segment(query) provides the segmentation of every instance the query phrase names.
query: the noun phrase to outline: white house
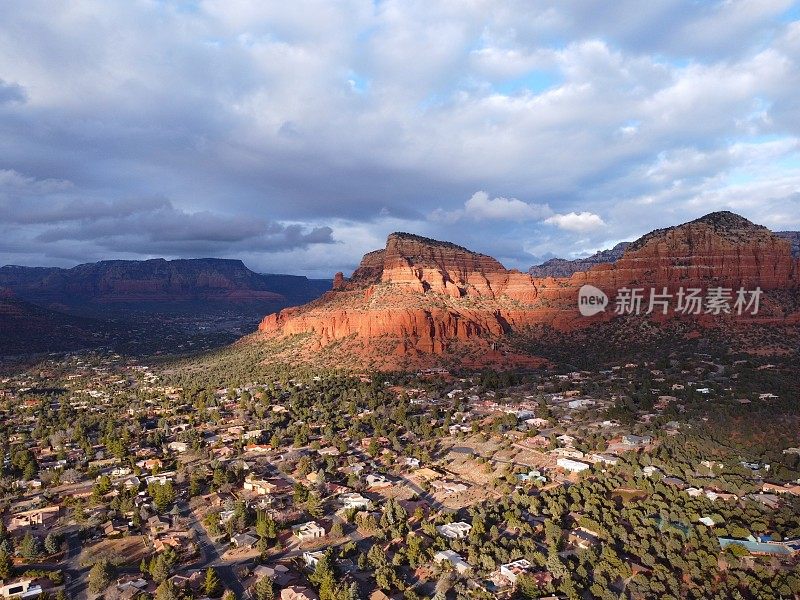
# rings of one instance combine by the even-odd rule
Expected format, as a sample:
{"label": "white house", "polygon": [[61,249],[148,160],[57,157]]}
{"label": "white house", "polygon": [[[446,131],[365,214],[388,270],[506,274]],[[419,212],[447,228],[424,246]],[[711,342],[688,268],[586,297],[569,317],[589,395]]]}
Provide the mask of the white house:
{"label": "white house", "polygon": [[368,474],[366,477],[366,482],[368,487],[378,488],[383,487],[388,487],[392,485],[392,484],[387,477],[381,474]]}
{"label": "white house", "polygon": [[358,509],[369,510],[371,507],[371,503],[369,499],[356,492],[352,492],[348,493],[339,494],[339,499],[342,503],[345,509]]}
{"label": "white house", "polygon": [[449,562],[455,569],[459,573],[463,575],[467,573],[471,569],[471,565],[464,560],[459,554],[451,550],[438,551],[434,556],[434,562],[438,564],[445,561]]}
{"label": "white house", "polygon": [[586,470],[590,468],[589,464],[568,458],[557,458],[557,466],[567,471],[574,472],[580,472]]}
{"label": "white house", "polygon": [[471,525],[465,522],[455,522],[442,525],[436,527],[437,531],[442,535],[450,539],[461,539],[467,537],[472,529]]}
{"label": "white house", "polygon": [[510,581],[512,584],[516,584],[518,577],[529,572],[532,567],[531,563],[525,559],[520,559],[500,566],[500,574]]}
{"label": "white house", "polygon": [[293,531],[296,537],[301,541],[323,538],[325,535],[325,529],[317,523],[313,521],[310,521],[305,523],[293,526]]}
{"label": "white house", "polygon": [[259,495],[268,495],[274,492],[277,487],[277,485],[271,482],[258,478],[252,474],[248,474],[243,483],[243,488],[245,491],[249,491]]}
{"label": "white house", "polygon": [[42,592],[41,586],[37,585],[32,585],[32,579],[23,579],[2,584],[0,587],[0,596],[7,598],[34,598],[39,596]]}
{"label": "white house", "polygon": [[316,551],[309,551],[303,552],[302,557],[305,564],[310,570],[314,570],[322,557],[324,556],[325,552],[324,550],[318,550]]}
{"label": "white house", "polygon": [[607,464],[613,466],[618,465],[620,458],[614,455],[601,453],[596,453],[589,456],[596,463],[600,463]]}
{"label": "white house", "polygon": [[643,473],[646,477],[650,477],[655,474],[661,472],[659,471],[661,470],[654,466],[650,465],[646,466],[642,469]]}

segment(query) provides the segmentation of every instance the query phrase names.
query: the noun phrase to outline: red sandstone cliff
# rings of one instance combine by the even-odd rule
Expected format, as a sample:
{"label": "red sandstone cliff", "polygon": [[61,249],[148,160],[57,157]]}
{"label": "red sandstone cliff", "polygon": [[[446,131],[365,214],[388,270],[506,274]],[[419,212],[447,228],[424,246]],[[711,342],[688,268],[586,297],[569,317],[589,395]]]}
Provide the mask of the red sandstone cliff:
{"label": "red sandstone cliff", "polygon": [[[442,354],[456,346],[469,346],[488,357],[508,332],[524,332],[527,327],[542,324],[567,330],[612,318],[615,290],[625,286],[676,290],[680,287],[759,287],[769,291],[798,290],[798,262],[791,255],[791,243],[733,213],[721,212],[679,226],[653,232],[632,243],[616,263],[600,265],[566,278],[535,278],[526,273],[506,269],[496,259],[455,245],[405,233],[390,234],[385,249],[368,253],[348,281],[338,274],[332,291],[313,303],[266,316],[258,330],[269,338],[311,333],[311,347],[319,349],[335,341],[357,341],[360,354],[389,353],[394,356],[421,356]],[[577,308],[577,291],[586,282],[608,293],[612,302],[606,312],[591,318],[580,317]],[[795,320],[799,317],[768,294],[762,303],[761,319]]]}

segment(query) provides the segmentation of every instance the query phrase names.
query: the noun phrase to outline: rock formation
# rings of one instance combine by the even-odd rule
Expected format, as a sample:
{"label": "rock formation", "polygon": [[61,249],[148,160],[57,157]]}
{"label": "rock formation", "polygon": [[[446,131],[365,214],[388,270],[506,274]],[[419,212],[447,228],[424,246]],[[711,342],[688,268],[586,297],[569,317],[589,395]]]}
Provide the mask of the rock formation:
{"label": "rock formation", "polygon": [[[493,356],[509,333],[524,333],[530,326],[545,325],[566,331],[613,318],[613,303],[617,289],[627,286],[676,290],[680,287],[759,287],[767,291],[797,290],[798,263],[792,256],[789,242],[733,213],[719,212],[676,227],[655,231],[630,244],[621,258],[612,264],[601,264],[564,278],[535,278],[529,274],[506,269],[497,260],[450,243],[437,241],[406,233],[390,234],[385,249],[368,253],[348,281],[338,275],[333,291],[305,306],[292,308],[266,316],[258,328],[262,337],[273,338],[309,333],[311,346],[319,350],[334,342],[349,345],[370,360],[376,355],[412,358],[444,354],[458,347],[470,347],[475,355]],[[591,318],[581,317],[577,309],[577,290],[587,282],[605,291],[611,300],[610,310]],[[778,301],[768,300],[762,317],[776,320],[797,319]]]}

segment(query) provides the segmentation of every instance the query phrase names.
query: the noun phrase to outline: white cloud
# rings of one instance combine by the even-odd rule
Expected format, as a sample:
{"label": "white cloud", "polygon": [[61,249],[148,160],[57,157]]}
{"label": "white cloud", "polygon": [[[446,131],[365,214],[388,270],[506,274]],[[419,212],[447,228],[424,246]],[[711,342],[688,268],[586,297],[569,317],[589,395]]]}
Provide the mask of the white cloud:
{"label": "white cloud", "polygon": [[477,221],[491,220],[496,221],[540,221],[553,213],[552,209],[546,204],[527,203],[518,199],[501,197],[490,198],[488,193],[484,191],[477,191],[465,203],[463,209],[458,209],[451,211],[446,211],[440,208],[433,211],[430,216],[432,220],[447,223],[451,223],[466,218]]}
{"label": "white cloud", "polygon": [[587,211],[578,213],[574,212],[563,214],[556,214],[544,220],[544,222],[568,231],[579,232],[587,232],[599,229],[605,226],[604,221],[597,215]]}

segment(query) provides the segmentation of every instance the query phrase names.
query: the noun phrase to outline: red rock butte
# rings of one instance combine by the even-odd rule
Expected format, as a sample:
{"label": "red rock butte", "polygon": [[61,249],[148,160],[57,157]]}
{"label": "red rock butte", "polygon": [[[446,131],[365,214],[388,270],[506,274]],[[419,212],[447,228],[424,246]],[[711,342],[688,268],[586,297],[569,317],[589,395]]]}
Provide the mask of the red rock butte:
{"label": "red rock butte", "polygon": [[[599,265],[566,278],[538,277],[506,268],[494,258],[453,244],[406,233],[393,233],[387,238],[386,248],[367,253],[349,279],[337,273],[332,290],[316,301],[265,316],[258,330],[269,339],[309,333],[310,346],[317,350],[339,340],[359,340],[362,353],[387,352],[396,356],[431,356],[446,354],[452,347],[467,344],[490,358],[497,343],[510,333],[523,333],[532,326],[543,325],[567,331],[614,318],[613,301],[619,287],[665,288],[674,293],[679,287],[722,287],[754,289],[757,285],[766,292],[757,320],[761,322],[798,322],[800,314],[771,291],[790,290],[797,296],[799,264],[791,255],[791,243],[731,212],[717,212],[679,226],[653,231],[631,244],[617,262]],[[577,309],[578,288],[589,283],[603,290],[610,297],[610,308],[592,318],[581,317]]]}

